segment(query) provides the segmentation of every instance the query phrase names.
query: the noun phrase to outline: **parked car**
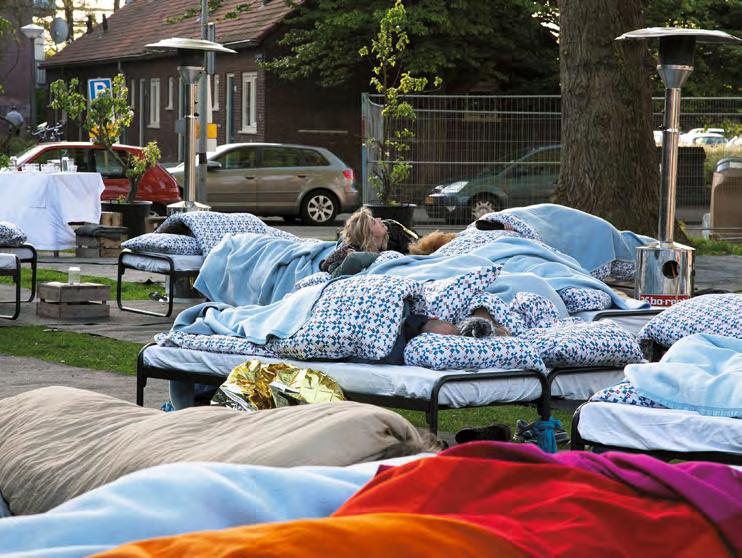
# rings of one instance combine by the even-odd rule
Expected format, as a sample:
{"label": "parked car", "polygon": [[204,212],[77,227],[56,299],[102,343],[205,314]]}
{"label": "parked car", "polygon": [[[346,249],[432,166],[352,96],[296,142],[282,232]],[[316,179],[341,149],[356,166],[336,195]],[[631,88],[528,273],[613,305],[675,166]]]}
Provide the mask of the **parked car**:
{"label": "parked car", "polygon": [[[262,216],[281,216],[289,222],[299,216],[304,223],[312,225],[331,223],[339,212],[354,210],[358,205],[359,193],[354,186],[354,171],[327,149],[309,146],[268,143],[223,144],[215,152],[207,154],[207,201],[213,210],[225,212],[247,212]],[[182,186],[184,169],[182,164],[169,170]]]}
{"label": "parked car", "polygon": [[690,139],[689,143],[693,145],[722,145],[727,143],[727,139],[720,134],[712,133],[702,133],[694,136]]}
{"label": "parked car", "polygon": [[719,137],[724,138],[725,131],[721,128],[694,128],[679,136],[679,143],[682,145],[693,145],[697,144],[701,145],[705,144],[724,143],[726,139],[722,142],[715,140],[698,140],[698,138],[717,138]]}
{"label": "parked car", "polygon": [[[107,151],[102,146],[86,142],[51,142],[40,144],[28,150],[18,157],[18,166],[28,163],[42,164],[52,160],[61,160],[62,156],[74,160],[78,172],[100,172],[106,189],[100,195],[103,201],[113,200],[129,194],[130,183],[121,164]],[[140,182],[136,200],[152,201],[152,211],[165,216],[167,205],[181,201],[180,191],[177,181],[159,164],[143,174]],[[113,149],[127,157],[131,154],[141,153],[141,147],[116,144]]]}
{"label": "parked car", "polygon": [[535,149],[501,168],[485,172],[473,178],[458,180],[447,184],[436,186],[425,198],[424,204],[429,216],[436,218],[444,218],[451,223],[472,221],[486,214],[511,206],[521,206],[550,201],[559,176],[560,162],[560,145],[552,145]]}

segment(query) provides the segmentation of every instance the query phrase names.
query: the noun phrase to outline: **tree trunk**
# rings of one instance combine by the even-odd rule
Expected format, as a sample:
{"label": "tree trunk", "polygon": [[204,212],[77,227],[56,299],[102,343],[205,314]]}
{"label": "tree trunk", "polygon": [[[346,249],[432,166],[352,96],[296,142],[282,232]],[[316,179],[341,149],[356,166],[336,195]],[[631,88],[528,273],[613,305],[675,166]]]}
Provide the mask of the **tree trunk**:
{"label": "tree trunk", "polygon": [[652,113],[649,74],[654,70],[650,67],[646,42],[638,41],[613,41],[623,32],[644,27],[642,0],[560,0],[560,70],[562,97],[561,170],[556,202],[603,217],[618,227],[653,236],[657,236],[659,207],[659,165],[652,132]]}

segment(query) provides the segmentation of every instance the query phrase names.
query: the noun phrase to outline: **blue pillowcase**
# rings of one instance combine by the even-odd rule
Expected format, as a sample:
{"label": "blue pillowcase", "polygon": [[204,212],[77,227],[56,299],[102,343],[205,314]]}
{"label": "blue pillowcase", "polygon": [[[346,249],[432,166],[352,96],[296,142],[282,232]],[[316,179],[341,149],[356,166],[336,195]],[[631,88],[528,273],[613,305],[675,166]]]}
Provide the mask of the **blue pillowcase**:
{"label": "blue pillowcase", "polygon": [[654,317],[645,325],[639,333],[639,338],[641,342],[652,341],[663,347],[670,347],[681,338],[698,333],[705,333],[738,338],[742,338],[742,294],[710,294],[693,298],[677,303]]}
{"label": "blue pillowcase", "polygon": [[498,336],[479,338],[424,333],[409,340],[404,352],[404,360],[407,365],[419,366],[436,370],[455,369],[484,369],[491,368],[536,370],[543,373],[547,372],[545,364],[533,347],[518,337]]}
{"label": "blue pillowcase", "polygon": [[426,282],[423,286],[423,296],[425,300],[425,311],[428,316],[447,321],[456,322],[467,316],[470,301],[476,296],[486,290],[496,279],[502,266],[493,266],[491,267],[484,267],[472,272],[450,278]]}
{"label": "blue pillowcase", "polygon": [[164,233],[148,233],[128,240],[122,243],[122,248],[127,248],[136,252],[151,252],[174,255],[201,255],[201,248],[196,238],[187,235]]}
{"label": "blue pillowcase", "polygon": [[421,284],[415,280],[385,275],[357,275],[334,281],[325,287],[312,309],[310,318],[295,334],[288,338],[268,342],[266,348],[281,356],[303,360],[310,359],[337,359],[352,357],[373,360],[381,360],[391,352],[399,334],[404,316],[406,302],[421,297]]}
{"label": "blue pillowcase", "polygon": [[596,322],[560,323],[547,328],[538,328],[530,329],[519,337],[530,343],[536,350],[548,367],[601,366],[621,366],[631,363],[637,363],[643,361],[643,354],[635,336],[608,319]]}
{"label": "blue pillowcase", "polygon": [[27,236],[21,228],[12,223],[4,221],[0,221],[0,246],[12,247],[19,246],[25,243],[27,239]]}

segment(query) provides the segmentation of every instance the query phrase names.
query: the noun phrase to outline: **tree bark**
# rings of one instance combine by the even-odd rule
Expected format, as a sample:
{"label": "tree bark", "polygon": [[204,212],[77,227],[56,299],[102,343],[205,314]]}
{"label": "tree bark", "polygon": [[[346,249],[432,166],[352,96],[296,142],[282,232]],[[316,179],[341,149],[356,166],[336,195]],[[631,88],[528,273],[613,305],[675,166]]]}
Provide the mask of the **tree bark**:
{"label": "tree bark", "polygon": [[643,0],[560,0],[560,70],[562,97],[561,170],[556,202],[603,217],[619,228],[656,236],[658,231],[659,197],[659,171],[658,158],[652,132],[652,112],[649,75],[655,70],[650,67],[646,42],[640,41],[614,41],[621,33],[644,27]]}

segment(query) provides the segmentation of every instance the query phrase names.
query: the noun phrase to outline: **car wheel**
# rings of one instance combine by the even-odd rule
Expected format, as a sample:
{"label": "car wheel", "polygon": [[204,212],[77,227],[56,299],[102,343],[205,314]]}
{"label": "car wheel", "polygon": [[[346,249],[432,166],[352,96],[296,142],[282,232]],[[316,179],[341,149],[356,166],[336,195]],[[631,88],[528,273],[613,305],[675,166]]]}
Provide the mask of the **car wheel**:
{"label": "car wheel", "polygon": [[488,197],[480,197],[472,201],[470,208],[470,215],[472,220],[476,220],[489,213],[498,211],[502,209],[502,204],[496,198]]}
{"label": "car wheel", "polygon": [[334,195],[327,191],[319,190],[308,193],[302,201],[301,208],[301,215],[302,221],[306,224],[315,226],[328,224],[333,222],[338,212],[338,202]]}

